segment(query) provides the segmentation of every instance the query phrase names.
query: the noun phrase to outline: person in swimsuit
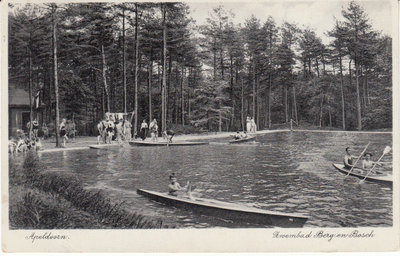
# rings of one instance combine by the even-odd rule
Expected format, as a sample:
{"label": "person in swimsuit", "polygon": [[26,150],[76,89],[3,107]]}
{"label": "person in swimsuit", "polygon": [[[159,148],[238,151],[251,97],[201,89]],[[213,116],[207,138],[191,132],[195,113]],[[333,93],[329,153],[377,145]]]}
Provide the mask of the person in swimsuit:
{"label": "person in swimsuit", "polygon": [[68,140],[66,128],[66,120],[67,119],[63,118],[59,128],[60,128],[60,135],[63,139],[63,147],[67,146],[66,145],[66,141]]}
{"label": "person in swimsuit", "polygon": [[190,184],[189,180],[187,184],[185,187],[181,187],[179,183],[178,184],[177,179],[174,172],[169,177],[170,182],[168,186],[169,190],[169,195],[178,196],[179,192],[187,190],[188,187],[189,189]]}
{"label": "person in swimsuit", "polygon": [[367,153],[364,154],[364,158],[362,162],[362,168],[365,170],[371,170],[374,166],[375,164],[381,166],[381,164],[376,162],[372,161],[371,156],[372,158],[372,154],[367,152]]}
{"label": "person in swimsuit", "polygon": [[235,140],[237,140],[241,139],[241,136],[239,131],[237,131],[237,133],[233,136]]}
{"label": "person in swimsuit", "polygon": [[33,134],[36,139],[38,136],[39,126],[39,122],[35,119],[32,123]]}
{"label": "person in swimsuit", "polygon": [[352,155],[351,156],[351,151],[350,147],[347,147],[346,149],[346,153],[344,159],[344,165],[346,169],[351,169],[353,166],[353,159],[357,159],[357,157]]}
{"label": "person in swimsuit", "polygon": [[151,135],[153,143],[154,142],[156,142],[158,138],[158,128],[157,121],[156,119],[152,119],[154,120],[150,123],[149,128]]}
{"label": "person in swimsuit", "polygon": [[108,120],[106,131],[106,143],[109,142],[107,143],[111,144],[113,135],[114,135],[114,122],[110,120],[109,122]]}

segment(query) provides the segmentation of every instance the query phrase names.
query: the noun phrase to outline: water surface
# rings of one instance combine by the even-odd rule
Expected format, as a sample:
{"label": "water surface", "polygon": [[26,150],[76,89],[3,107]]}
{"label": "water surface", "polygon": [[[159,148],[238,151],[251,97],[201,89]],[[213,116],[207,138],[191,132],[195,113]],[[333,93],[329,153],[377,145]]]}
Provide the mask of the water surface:
{"label": "water surface", "polygon": [[[256,143],[250,143],[233,145],[223,144],[186,147],[135,147],[127,146],[119,148],[97,150],[93,149],[50,153],[43,154],[41,158],[50,171],[61,171],[75,174],[88,188],[102,189],[112,198],[125,201],[127,207],[149,216],[160,218],[167,224],[175,224],[181,227],[266,227],[247,223],[236,223],[220,218],[198,215],[190,211],[162,205],[136,194],[136,189],[140,188],[162,192],[167,192],[168,177],[171,172],[175,172],[181,185],[185,185],[188,180],[192,181],[198,196],[243,204],[269,210],[310,215],[305,227],[361,227],[366,226],[383,227],[392,225],[392,187],[370,182],[359,183],[359,179],[345,176],[334,169],[331,163],[341,163],[344,155],[344,147],[352,146],[356,155],[370,141],[369,151],[374,154],[374,159],[378,158],[386,145],[391,145],[392,138],[391,134],[357,134],[335,133],[287,132],[258,135]],[[381,161],[391,161],[393,155],[389,154]]]}

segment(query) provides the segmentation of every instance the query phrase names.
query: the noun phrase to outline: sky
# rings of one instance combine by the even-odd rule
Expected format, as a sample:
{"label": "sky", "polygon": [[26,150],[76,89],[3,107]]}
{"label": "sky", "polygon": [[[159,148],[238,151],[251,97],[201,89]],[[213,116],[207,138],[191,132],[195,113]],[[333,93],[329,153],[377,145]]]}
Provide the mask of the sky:
{"label": "sky", "polygon": [[[279,26],[285,21],[296,24],[301,28],[309,27],[314,30],[319,37],[321,37],[325,44],[331,40],[324,34],[333,28],[335,21],[335,17],[340,20],[342,19],[341,10],[348,5],[349,1],[323,0],[305,1],[301,0],[281,1],[252,1],[237,1],[193,2],[187,2],[190,8],[190,12],[197,25],[205,24],[209,13],[217,6],[222,5],[227,10],[231,10],[235,15],[233,22],[236,24],[244,24],[246,19],[253,14],[263,23],[267,20],[268,16],[272,16]],[[392,35],[392,8],[391,1],[385,0],[376,0],[374,1],[357,1],[365,10],[371,22],[373,29],[380,31],[388,35]]]}

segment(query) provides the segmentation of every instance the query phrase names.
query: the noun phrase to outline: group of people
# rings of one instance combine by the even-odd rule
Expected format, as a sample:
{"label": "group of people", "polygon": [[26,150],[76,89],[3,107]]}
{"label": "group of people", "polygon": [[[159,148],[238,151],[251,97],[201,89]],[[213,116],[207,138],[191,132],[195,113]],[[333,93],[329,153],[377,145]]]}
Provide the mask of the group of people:
{"label": "group of people", "polygon": [[[151,138],[152,142],[157,142],[158,140],[158,136],[159,128],[157,122],[158,121],[154,118],[150,123],[149,126],[146,121],[147,120],[143,120],[140,130],[140,138],[144,141],[147,137],[149,131]],[[166,129],[162,134],[163,138],[167,140],[167,141],[171,143],[173,138],[175,134],[173,130],[169,129]]]}
{"label": "group of people", "polygon": [[[355,167],[355,160],[360,158],[357,156],[355,156],[351,154],[352,151],[350,147],[348,147],[345,149],[346,153],[344,157],[344,167],[349,170]],[[362,169],[366,170],[370,170],[375,164],[380,165],[382,165],[380,163],[373,161],[372,160],[372,153],[367,152],[363,154],[362,167]]]}
{"label": "group of people", "polygon": [[257,130],[257,126],[255,122],[254,118],[252,118],[249,116],[247,116],[246,123],[246,131],[251,133],[255,133]]}
{"label": "group of people", "polygon": [[106,144],[111,144],[113,139],[119,143],[123,141],[127,141],[131,140],[132,136],[131,130],[132,126],[131,122],[125,118],[122,114],[119,113],[115,114],[107,113],[104,120],[101,120],[97,125],[98,135],[97,140],[99,145],[100,141]]}
{"label": "group of people", "polygon": [[29,150],[38,150],[42,149],[41,135],[40,137],[37,129],[32,130],[32,132],[31,136],[29,136],[23,131],[19,129],[16,132],[16,138],[12,137],[8,140],[8,152],[11,154],[20,153],[25,152]]}

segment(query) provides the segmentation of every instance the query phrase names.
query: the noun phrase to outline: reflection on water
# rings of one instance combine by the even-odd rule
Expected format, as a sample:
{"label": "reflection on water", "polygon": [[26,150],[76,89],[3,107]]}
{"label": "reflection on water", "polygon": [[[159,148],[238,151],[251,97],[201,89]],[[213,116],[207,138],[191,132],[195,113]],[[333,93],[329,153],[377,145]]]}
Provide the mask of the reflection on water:
{"label": "reflection on water", "polygon": [[[141,188],[162,192],[167,191],[168,176],[172,171],[176,173],[181,184],[185,184],[189,179],[196,188],[196,192],[203,197],[238,203],[270,210],[310,215],[306,227],[392,226],[392,188],[383,185],[367,182],[360,184],[357,178],[344,176],[335,170],[331,163],[341,163],[344,155],[344,147],[349,146],[354,148],[354,153],[362,151],[363,147],[370,141],[369,151],[378,156],[382,153],[384,146],[391,145],[392,135],[375,135],[362,134],[289,132],[282,133],[259,135],[256,143],[236,145],[216,144],[188,147],[133,147],[127,146],[109,150],[90,150],[59,152],[44,154],[42,159],[51,171],[64,171],[74,173],[89,188],[99,188],[105,190],[109,197],[125,201],[127,206],[143,214],[163,219],[168,224],[177,224],[184,227],[258,227],[247,223],[235,223],[213,217],[197,215],[193,212],[166,206],[156,203],[136,194],[136,189]],[[390,162],[393,156],[389,153],[382,161]]]}

